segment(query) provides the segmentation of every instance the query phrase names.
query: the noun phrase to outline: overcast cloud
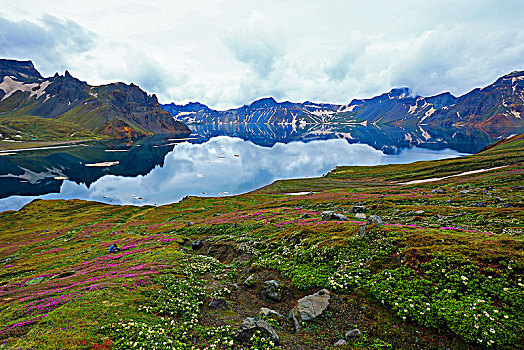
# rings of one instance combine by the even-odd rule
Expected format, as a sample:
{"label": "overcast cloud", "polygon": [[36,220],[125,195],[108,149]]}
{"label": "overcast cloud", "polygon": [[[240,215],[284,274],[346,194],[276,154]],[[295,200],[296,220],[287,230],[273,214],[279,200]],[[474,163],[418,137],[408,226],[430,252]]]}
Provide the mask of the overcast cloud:
{"label": "overcast cloud", "polygon": [[348,103],[351,99],[370,97],[400,86],[408,86],[420,95],[431,95],[446,91],[459,95],[492,82],[498,77],[511,71],[524,69],[524,2],[519,0],[494,1],[482,0],[443,0],[433,1],[405,0],[349,1],[274,0],[256,1],[247,0],[140,1],[96,1],[56,2],[29,1],[5,3],[0,11],[0,56],[7,58],[31,59],[44,76],[67,69],[75,76],[92,84],[100,84],[115,81],[134,82],[149,92],[157,94],[161,102],[185,103],[189,101],[200,101],[216,108],[229,108],[249,103],[257,98],[272,96],[279,100]]}

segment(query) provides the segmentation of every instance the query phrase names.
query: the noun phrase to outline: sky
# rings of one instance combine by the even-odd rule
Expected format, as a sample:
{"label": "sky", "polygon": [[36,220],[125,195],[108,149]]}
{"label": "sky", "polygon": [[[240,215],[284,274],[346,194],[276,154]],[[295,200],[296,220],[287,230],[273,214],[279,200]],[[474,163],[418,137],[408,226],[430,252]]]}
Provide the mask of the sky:
{"label": "sky", "polygon": [[69,0],[39,1],[20,0],[3,3],[0,9],[0,58],[32,60],[38,70],[45,76],[68,70],[72,75],[93,85],[120,81],[137,84],[146,91],[157,95],[161,103],[198,101],[217,109],[234,108],[271,95],[278,101],[348,103],[354,98],[368,98],[401,86],[411,87],[413,94],[428,96],[448,91],[458,96],[491,83],[501,76],[515,70],[524,70],[524,1],[520,0],[376,0],[372,1],[334,0],[215,0],[83,1]]}

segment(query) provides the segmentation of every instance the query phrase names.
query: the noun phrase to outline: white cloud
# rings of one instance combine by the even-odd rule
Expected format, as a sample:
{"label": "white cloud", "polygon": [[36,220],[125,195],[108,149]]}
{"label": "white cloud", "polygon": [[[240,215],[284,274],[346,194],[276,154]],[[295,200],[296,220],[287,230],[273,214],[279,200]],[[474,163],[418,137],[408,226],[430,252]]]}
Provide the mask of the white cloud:
{"label": "white cloud", "polygon": [[[161,0],[148,2],[146,6],[143,2],[94,0],[87,3],[72,2],[56,4],[37,1],[24,2],[24,6],[14,2],[3,7],[2,23],[25,23],[0,36],[1,40],[9,45],[0,48],[2,56],[34,59],[36,67],[46,71],[68,69],[80,79],[97,84],[113,81],[133,81],[166,102],[174,101],[180,103],[197,100],[218,108],[232,107],[248,103],[257,98],[271,95],[280,100],[302,101],[307,100],[346,103],[353,98],[371,97],[397,86],[408,85],[418,93],[429,95],[448,90],[455,94],[463,94],[473,88],[489,84],[502,74],[524,68],[522,61],[524,50],[523,1],[509,0],[502,3],[493,0],[433,1],[403,0],[392,2],[387,0],[368,2],[342,0],[321,2],[315,1],[194,0],[190,2]],[[39,27],[50,33],[43,41],[52,43],[49,52],[31,40],[31,33],[38,32]],[[43,18],[36,23],[33,18]]]}

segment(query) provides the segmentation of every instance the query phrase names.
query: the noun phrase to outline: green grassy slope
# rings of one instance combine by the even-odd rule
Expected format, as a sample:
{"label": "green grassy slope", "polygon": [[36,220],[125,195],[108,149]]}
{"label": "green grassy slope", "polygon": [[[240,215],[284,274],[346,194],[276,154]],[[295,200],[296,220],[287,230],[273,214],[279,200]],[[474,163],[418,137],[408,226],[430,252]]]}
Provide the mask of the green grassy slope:
{"label": "green grassy slope", "polygon": [[[18,211],[0,212],[0,349],[136,349],[208,349],[273,348],[268,341],[255,336],[250,345],[241,345],[234,340],[235,331],[245,317],[258,315],[259,307],[269,307],[286,316],[298,299],[325,287],[331,291],[330,305],[318,319],[304,323],[301,332],[295,333],[291,321],[283,317],[266,318],[280,336],[282,349],[329,349],[348,329],[359,328],[363,335],[341,349],[518,349],[522,343],[524,308],[524,210],[522,182],[524,171],[522,139],[515,138],[474,156],[442,161],[375,167],[340,167],[324,178],[277,183],[264,191],[224,198],[187,198],[180,203],[159,207],[114,206],[76,200],[35,201]],[[400,182],[498,166],[506,167],[475,174],[448,178],[441,181],[399,186]],[[354,205],[364,205],[370,214],[380,215],[385,223],[368,225],[363,236],[356,234],[364,221],[351,212]],[[259,294],[264,280],[277,279],[283,295],[281,302],[263,301]],[[325,221],[319,216],[322,210],[333,210],[348,216],[348,221]],[[275,192],[299,191],[315,187],[331,189],[308,195],[290,196]],[[227,311],[208,307],[213,297],[225,298],[229,306]],[[189,242],[200,238],[205,246],[195,253]],[[108,255],[109,245],[116,242],[124,251]],[[245,286],[241,283],[253,275],[253,282]]]}

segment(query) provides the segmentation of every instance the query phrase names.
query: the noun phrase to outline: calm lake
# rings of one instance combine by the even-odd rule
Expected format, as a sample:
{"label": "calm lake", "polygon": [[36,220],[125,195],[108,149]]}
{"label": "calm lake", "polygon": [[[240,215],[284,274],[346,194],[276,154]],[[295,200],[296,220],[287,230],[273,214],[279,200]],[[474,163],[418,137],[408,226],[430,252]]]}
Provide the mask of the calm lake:
{"label": "calm lake", "polygon": [[477,151],[498,138],[508,136],[503,134],[497,135],[460,130],[454,132],[423,129],[419,127],[411,129],[355,126],[333,127],[324,125],[308,127],[300,130],[287,126],[278,127],[266,125],[191,125],[193,133],[188,139],[179,139],[172,135],[162,135],[131,141],[114,140],[88,143],[67,147],[30,151],[11,152],[0,156],[0,211],[18,209],[36,198],[49,199],[83,199],[115,204],[160,205],[175,202],[188,195],[207,196],[227,196],[247,192],[271,183],[278,179],[313,177],[322,175],[339,165],[371,165],[408,162],[456,157]]}

